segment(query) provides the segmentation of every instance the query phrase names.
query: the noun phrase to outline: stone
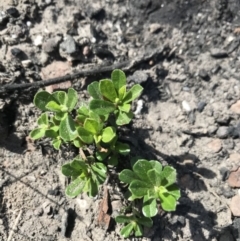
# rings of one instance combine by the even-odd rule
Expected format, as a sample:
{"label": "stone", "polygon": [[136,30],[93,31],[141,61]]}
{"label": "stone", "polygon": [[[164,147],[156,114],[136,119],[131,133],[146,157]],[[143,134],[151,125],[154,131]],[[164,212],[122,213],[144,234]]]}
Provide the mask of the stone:
{"label": "stone", "polygon": [[238,153],[234,153],[230,154],[230,155],[228,159],[228,165],[230,165],[230,169],[233,171],[234,171],[239,168],[240,162],[240,154]]}
{"label": "stone", "polygon": [[150,34],[151,33],[157,33],[162,30],[162,28],[160,24],[158,23],[152,23],[149,27]]}
{"label": "stone", "polygon": [[[53,61],[52,63],[43,68],[42,67],[41,75],[42,79],[55,78],[63,76],[71,72],[71,68],[67,62],[59,61]],[[65,81],[65,82],[58,84],[51,85],[46,87],[46,90],[50,93],[51,93],[56,89],[67,89],[72,86],[70,81]]]}
{"label": "stone", "polygon": [[211,152],[215,153],[219,153],[217,152],[221,151],[222,147],[222,144],[220,139],[215,139],[213,140],[207,144],[207,146]]}
{"label": "stone", "polygon": [[207,103],[203,101],[200,101],[197,105],[197,110],[200,112],[202,112],[204,109]]}
{"label": "stone", "polygon": [[216,136],[222,139],[227,138],[229,134],[229,128],[226,126],[220,126],[218,129],[216,134],[218,135]]}
{"label": "stone", "polygon": [[190,112],[192,109],[189,104],[185,99],[183,102],[182,100],[182,105],[183,109],[187,112]]}
{"label": "stone", "polygon": [[208,81],[210,80],[210,77],[205,69],[201,69],[201,71],[200,69],[198,73],[199,77],[201,77],[203,80]]}
{"label": "stone", "polygon": [[230,205],[229,204],[232,214],[234,215],[232,216],[239,217],[240,217],[240,204],[239,206],[240,202],[240,197],[239,195],[235,195],[231,200]]}
{"label": "stone", "polygon": [[133,82],[135,83],[142,84],[148,81],[149,77],[149,76],[146,72],[139,70],[138,70],[134,72],[134,74],[128,77],[128,80]]}
{"label": "stone", "polygon": [[42,207],[39,207],[34,210],[34,215],[37,216],[41,216],[43,214],[43,210]]}
{"label": "stone", "polygon": [[230,108],[231,111],[237,114],[240,114],[240,100],[237,101],[237,102],[233,104]]}
{"label": "stone", "polygon": [[216,48],[214,48],[210,50],[210,53],[212,57],[217,58],[223,58],[228,57],[228,53],[224,50]]}
{"label": "stone", "polygon": [[227,181],[229,185],[229,186],[234,187],[240,187],[240,169],[239,167],[236,171],[232,171],[229,176]]}
{"label": "stone", "polygon": [[10,16],[14,18],[18,18],[20,15],[19,11],[14,7],[11,7],[6,10],[6,11]]}
{"label": "stone", "polygon": [[65,40],[60,44],[60,47],[62,51],[68,54],[72,54],[76,53],[78,49],[77,50],[77,45],[73,37],[69,35],[67,35]]}
{"label": "stone", "polygon": [[48,53],[52,53],[53,52],[57,49],[58,45],[61,40],[61,37],[60,36],[56,36],[58,37],[51,38],[44,42],[42,46],[44,52]]}
{"label": "stone", "polygon": [[39,35],[38,35],[34,38],[33,42],[35,46],[41,46],[43,41],[43,36]]}

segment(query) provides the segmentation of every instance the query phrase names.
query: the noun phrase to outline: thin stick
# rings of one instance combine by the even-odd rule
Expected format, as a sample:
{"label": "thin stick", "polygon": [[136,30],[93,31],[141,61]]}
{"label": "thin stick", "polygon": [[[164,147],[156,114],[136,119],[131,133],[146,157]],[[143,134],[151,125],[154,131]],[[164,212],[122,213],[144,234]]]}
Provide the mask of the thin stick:
{"label": "thin stick", "polygon": [[134,59],[114,64],[107,66],[97,66],[93,68],[90,68],[79,71],[75,73],[65,75],[65,76],[49,79],[30,83],[16,84],[7,84],[3,86],[0,86],[0,93],[4,93],[10,91],[23,89],[30,88],[37,88],[46,86],[63,82],[69,80],[73,80],[80,77],[92,76],[103,73],[109,72],[115,69],[121,69],[125,71],[127,71],[140,64],[144,62],[154,58],[157,60],[159,56],[166,54],[163,50],[166,50],[166,46],[161,49],[155,49],[157,50],[151,52],[147,52],[139,56],[136,56]]}
{"label": "thin stick", "polygon": [[13,228],[11,230],[8,238],[7,241],[11,241],[13,234],[15,231],[19,222],[20,218],[22,214],[23,210],[21,209],[15,221]]}

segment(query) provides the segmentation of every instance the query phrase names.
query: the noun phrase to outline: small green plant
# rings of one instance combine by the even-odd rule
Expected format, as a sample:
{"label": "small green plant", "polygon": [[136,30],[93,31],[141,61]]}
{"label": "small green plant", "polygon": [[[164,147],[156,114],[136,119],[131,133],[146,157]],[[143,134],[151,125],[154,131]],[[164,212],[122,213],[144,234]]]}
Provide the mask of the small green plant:
{"label": "small green plant", "polygon": [[[111,75],[111,79],[105,79],[91,83],[88,87],[88,91],[91,98],[88,103],[82,103],[78,104],[78,94],[73,88],[69,88],[67,92],[61,91],[57,91],[51,94],[45,91],[39,91],[34,98],[34,105],[43,111],[37,121],[38,127],[30,132],[30,137],[35,140],[45,137],[50,138],[53,146],[58,151],[62,144],[69,144],[79,148],[79,155],[70,162],[62,165],[62,174],[69,178],[70,182],[65,191],[66,195],[73,198],[84,192],[93,197],[97,195],[99,187],[111,173],[109,167],[118,165],[123,156],[127,156],[130,152],[130,148],[128,144],[120,142],[118,135],[120,126],[128,124],[132,120],[133,116],[131,109],[131,103],[142,94],[143,89],[139,84],[133,85],[128,91],[126,83],[126,77],[123,71],[119,70],[114,70]],[[127,184],[130,194],[129,200],[132,204],[129,206],[131,210],[130,215],[124,213],[116,218],[116,222],[125,224],[120,233],[126,238],[133,234],[136,236],[143,236],[143,226],[152,227],[152,217],[157,214],[159,204],[164,211],[175,211],[177,201],[180,196],[180,192],[176,184],[176,170],[169,166],[164,167],[157,161],[151,161],[140,159],[135,162],[132,169],[123,169],[119,175],[120,181]],[[136,203],[138,201],[142,202],[142,208],[138,210]]]}

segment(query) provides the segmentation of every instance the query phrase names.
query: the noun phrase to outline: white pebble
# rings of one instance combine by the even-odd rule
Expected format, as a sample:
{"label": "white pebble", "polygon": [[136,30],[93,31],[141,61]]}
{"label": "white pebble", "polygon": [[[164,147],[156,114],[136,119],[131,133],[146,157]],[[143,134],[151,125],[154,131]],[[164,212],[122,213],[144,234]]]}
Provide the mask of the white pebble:
{"label": "white pebble", "polygon": [[141,113],[143,106],[143,99],[142,101],[141,99],[137,101],[137,106],[135,111],[134,114],[137,115]]}
{"label": "white pebble", "polygon": [[96,43],[96,38],[92,37],[94,38],[91,38],[91,42],[94,43]]}
{"label": "white pebble", "polygon": [[16,39],[17,37],[17,35],[16,34],[12,34],[11,38],[12,36],[12,39]]}
{"label": "white pebble", "polygon": [[26,24],[29,28],[30,27],[32,26],[32,23],[29,21],[27,21]]}
{"label": "white pebble", "polygon": [[53,1],[50,0],[45,0],[46,4],[49,4]]}
{"label": "white pebble", "polygon": [[37,46],[41,46],[43,41],[43,36],[39,35],[38,34],[34,40],[34,45]]}
{"label": "white pebble", "polygon": [[182,105],[183,109],[187,112],[190,112],[191,110],[191,108],[188,102],[184,100],[182,103]]}

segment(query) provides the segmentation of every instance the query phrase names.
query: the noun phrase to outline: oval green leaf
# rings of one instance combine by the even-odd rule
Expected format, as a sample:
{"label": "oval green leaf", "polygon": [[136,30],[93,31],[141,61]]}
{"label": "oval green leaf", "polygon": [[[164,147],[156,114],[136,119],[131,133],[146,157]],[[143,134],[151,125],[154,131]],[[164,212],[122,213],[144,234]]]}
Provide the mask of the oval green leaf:
{"label": "oval green leaf", "polygon": [[103,96],[112,102],[116,102],[115,101],[118,97],[118,96],[115,89],[112,81],[107,79],[103,79],[105,80],[101,80],[99,84],[100,91]]}
{"label": "oval green leaf", "polygon": [[112,71],[111,76],[112,81],[115,89],[118,91],[120,90],[120,88],[126,85],[126,77],[125,73],[122,70],[116,69]]}
{"label": "oval green leaf", "polygon": [[107,128],[103,129],[102,138],[102,140],[104,143],[108,143],[111,142],[116,135],[116,131],[115,128],[108,126],[110,127],[105,127]]}
{"label": "oval green leaf", "polygon": [[90,109],[91,110],[97,114],[100,115],[105,115],[109,114],[115,110],[116,108],[114,104],[108,101],[103,100],[99,100],[95,99],[97,100],[93,99],[95,100],[91,100],[89,105]]}
{"label": "oval green leaf", "polygon": [[126,94],[123,100],[124,103],[128,103],[134,100],[140,96],[143,90],[143,87],[141,85],[137,84],[133,86],[132,87]]}
{"label": "oval green leaf", "polygon": [[67,98],[68,96],[67,100],[68,98],[66,105],[68,107],[68,111],[72,111],[75,107],[77,103],[78,99],[77,91],[76,91],[72,88],[70,88],[68,89]]}
{"label": "oval green leaf", "polygon": [[88,92],[93,99],[102,99],[102,95],[99,88],[99,82],[95,81],[93,82],[90,84],[89,84],[87,88]]}
{"label": "oval green leaf", "polygon": [[61,138],[65,141],[70,141],[74,140],[77,136],[78,135],[77,131],[75,127],[75,124],[71,116],[69,115],[67,115],[65,119],[64,117],[63,121],[62,119],[59,128],[59,133]]}
{"label": "oval green leaf", "polygon": [[81,193],[82,193],[86,183],[86,181],[81,179],[79,176],[78,178],[77,178],[68,185],[65,192],[68,197],[73,198],[77,196]]}
{"label": "oval green leaf", "polygon": [[33,101],[36,107],[37,107],[41,110],[45,111],[49,110],[46,108],[46,106],[50,101],[54,101],[55,100],[53,96],[49,93],[46,91],[41,91],[35,94],[37,95],[34,96],[34,100]]}
{"label": "oval green leaf", "polygon": [[45,133],[45,129],[43,128],[37,128],[33,130],[30,132],[30,137],[34,140],[40,139],[40,138],[44,137]]}
{"label": "oval green leaf", "polygon": [[78,127],[77,130],[80,138],[84,143],[89,144],[93,143],[94,140],[93,135],[92,133],[88,131],[84,128],[82,127]]}
{"label": "oval green leaf", "polygon": [[137,180],[139,179],[137,175],[132,171],[128,169],[126,169],[122,171],[119,175],[120,182],[121,181],[125,183],[130,184],[132,181]]}
{"label": "oval green leaf", "polygon": [[153,198],[149,199],[147,195],[145,197],[144,195],[143,204],[142,211],[144,216],[147,217],[154,217],[157,213],[158,212],[156,199]]}

